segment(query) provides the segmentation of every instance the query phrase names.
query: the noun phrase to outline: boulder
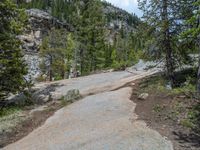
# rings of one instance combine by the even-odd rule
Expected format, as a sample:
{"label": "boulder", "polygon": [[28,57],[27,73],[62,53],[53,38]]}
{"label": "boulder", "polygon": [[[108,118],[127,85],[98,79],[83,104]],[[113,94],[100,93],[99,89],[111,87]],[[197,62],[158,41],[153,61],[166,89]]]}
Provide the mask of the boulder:
{"label": "boulder", "polygon": [[50,96],[48,95],[43,94],[37,95],[35,92],[32,97],[32,100],[34,104],[43,104],[49,101],[50,101]]}
{"label": "boulder", "polygon": [[143,93],[139,95],[138,98],[138,99],[142,100],[146,100],[149,96],[149,94],[147,93]]}
{"label": "boulder", "polygon": [[14,104],[15,105],[25,105],[27,101],[27,98],[25,94],[24,93],[20,93],[17,95],[11,95],[7,100],[7,104],[10,105]]}
{"label": "boulder", "polygon": [[131,83],[131,86],[135,86],[135,83]]}
{"label": "boulder", "polygon": [[60,92],[50,92],[50,97],[53,101],[60,100],[63,96],[64,95]]}
{"label": "boulder", "polygon": [[80,98],[81,96],[79,90],[75,89],[71,89],[73,90],[69,90],[66,95],[63,96],[63,100],[67,102],[73,102]]}

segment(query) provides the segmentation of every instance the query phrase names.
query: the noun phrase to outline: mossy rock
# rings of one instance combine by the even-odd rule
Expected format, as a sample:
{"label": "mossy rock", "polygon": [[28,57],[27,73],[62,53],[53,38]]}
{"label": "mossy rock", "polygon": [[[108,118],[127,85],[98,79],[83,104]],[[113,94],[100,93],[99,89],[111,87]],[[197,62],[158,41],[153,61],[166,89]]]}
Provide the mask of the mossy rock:
{"label": "mossy rock", "polygon": [[78,89],[71,89],[73,90],[69,90],[65,96],[63,96],[63,100],[67,102],[73,102],[80,98],[81,97],[80,93]]}

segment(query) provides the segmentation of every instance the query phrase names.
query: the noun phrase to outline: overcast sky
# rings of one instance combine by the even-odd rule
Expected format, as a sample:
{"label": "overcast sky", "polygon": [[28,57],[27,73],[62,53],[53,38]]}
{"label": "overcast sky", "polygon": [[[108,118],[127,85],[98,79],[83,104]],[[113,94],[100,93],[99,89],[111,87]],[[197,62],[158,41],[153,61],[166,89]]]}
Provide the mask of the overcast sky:
{"label": "overcast sky", "polygon": [[131,13],[135,13],[137,15],[141,17],[142,15],[141,11],[138,9],[138,7],[137,0],[105,0],[120,8],[124,9],[129,12]]}

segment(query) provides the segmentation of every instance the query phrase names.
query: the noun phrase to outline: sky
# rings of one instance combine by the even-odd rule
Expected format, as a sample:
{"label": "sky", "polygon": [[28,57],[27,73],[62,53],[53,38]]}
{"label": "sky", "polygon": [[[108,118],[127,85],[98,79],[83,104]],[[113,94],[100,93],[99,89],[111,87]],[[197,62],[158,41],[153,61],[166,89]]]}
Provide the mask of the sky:
{"label": "sky", "polygon": [[123,9],[129,12],[130,13],[134,13],[140,17],[142,16],[142,12],[138,9],[138,4],[137,0],[105,0],[108,2],[112,3],[113,5]]}

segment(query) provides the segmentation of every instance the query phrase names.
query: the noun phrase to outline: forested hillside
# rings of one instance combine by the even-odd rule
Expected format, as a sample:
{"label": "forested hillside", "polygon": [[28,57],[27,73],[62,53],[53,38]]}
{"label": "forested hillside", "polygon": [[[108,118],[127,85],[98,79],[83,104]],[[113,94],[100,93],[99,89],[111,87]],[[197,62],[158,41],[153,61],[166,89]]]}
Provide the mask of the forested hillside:
{"label": "forested hillside", "polygon": [[[138,57],[136,53],[138,49],[135,44],[134,35],[136,29],[140,22],[140,19],[136,15],[130,14],[125,11],[115,7],[106,2],[96,1],[86,1],[78,0],[74,1],[56,0],[34,0],[29,2],[23,1],[18,1],[17,3],[19,7],[29,9],[36,8],[44,11],[50,14],[64,24],[69,24],[74,31],[70,31],[66,29],[59,29],[55,27],[44,39],[41,48],[39,52],[45,60],[41,65],[41,69],[44,74],[49,74],[50,78],[54,77],[58,79],[67,78],[71,73],[80,72],[79,74],[84,75],[88,74],[97,70],[113,67],[117,69],[121,69],[134,64],[138,61]],[[51,60],[49,58],[48,51],[51,51]],[[58,41],[51,42],[50,39],[58,39]],[[51,50],[47,47],[53,47]],[[53,54],[52,50],[57,53]],[[64,49],[59,51],[58,49]],[[50,70],[46,68],[52,68]],[[59,72],[57,68],[60,68]]]}
{"label": "forested hillside", "polygon": [[[87,1],[81,0],[67,0],[69,1],[61,0],[34,0],[28,1],[22,0],[17,3],[22,7],[28,9],[33,8],[37,8],[45,11],[50,13],[53,16],[59,19],[64,22],[66,22],[74,25],[76,21],[77,21],[75,17],[78,17],[78,13],[77,11],[80,11],[81,14],[81,10],[84,3],[87,3]],[[134,14],[130,14],[124,10],[123,10],[112,5],[112,4],[105,1],[101,1],[100,3],[102,10],[102,12],[104,16],[107,21],[105,22],[109,23],[111,20],[115,20],[126,21],[126,23],[130,26],[136,26],[139,22],[139,18]]]}

